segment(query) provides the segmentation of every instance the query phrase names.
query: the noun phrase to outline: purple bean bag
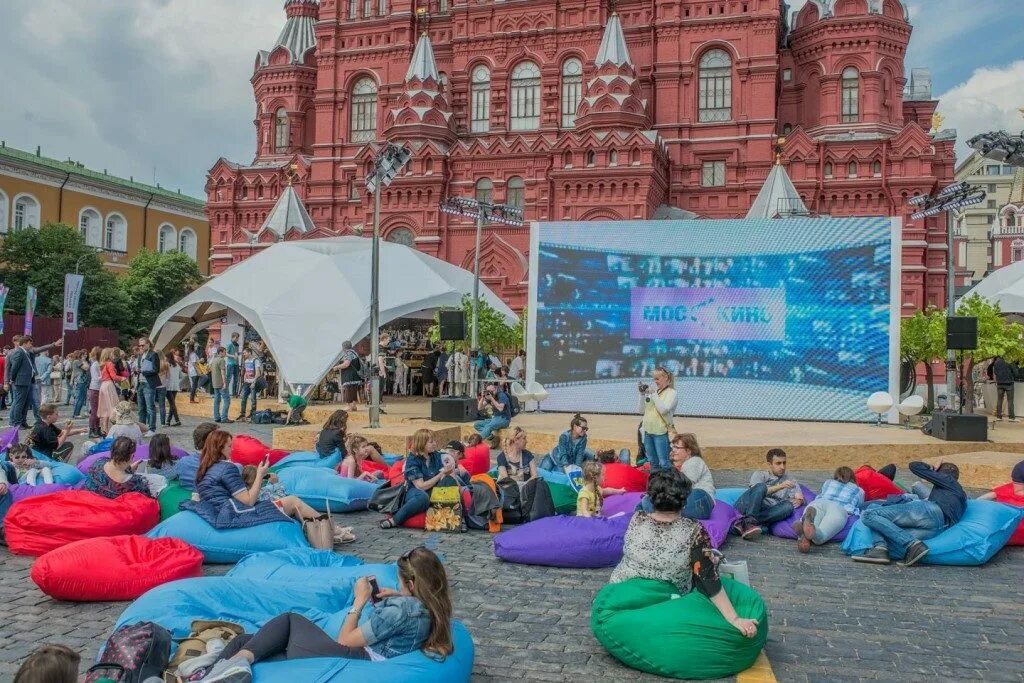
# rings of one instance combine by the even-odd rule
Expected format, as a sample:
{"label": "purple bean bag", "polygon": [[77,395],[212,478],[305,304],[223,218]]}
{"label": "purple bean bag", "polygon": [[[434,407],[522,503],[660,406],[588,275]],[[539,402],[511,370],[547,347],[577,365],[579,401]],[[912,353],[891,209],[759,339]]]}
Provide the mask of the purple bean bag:
{"label": "purple bean bag", "polygon": [[621,512],[631,516],[644,495],[643,493],[625,493],[606,497],[603,502],[602,509],[602,516],[607,517],[611,517]]}
{"label": "purple bean bag", "polygon": [[18,441],[18,427],[10,427],[0,432],[0,452],[5,451],[12,445]]}
{"label": "purple bean bag", "polygon": [[725,541],[733,524],[740,518],[740,514],[732,505],[716,499],[711,517],[707,520],[699,520],[710,536],[712,547],[719,548]]}
{"label": "purple bean bag", "polygon": [[[83,459],[77,464],[77,468],[83,473],[87,473],[89,469],[98,459],[110,457],[110,451],[104,451],[90,455]],[[140,444],[136,448],[132,461],[136,463],[144,460],[148,460],[149,456],[149,448],[148,444]],[[189,454],[178,446],[171,445],[171,453],[173,458],[179,459]]]}
{"label": "purple bean bag", "polygon": [[[798,519],[795,517],[784,523],[782,522],[772,525],[771,533],[777,537],[789,539],[796,539],[798,535],[793,531],[792,524]],[[859,515],[849,515],[846,523],[843,529],[838,532],[829,542],[840,542],[844,541],[847,535],[859,519]],[[801,513],[800,518],[804,508],[800,508]]]}
{"label": "purple bean bag", "polygon": [[625,533],[633,514],[624,513],[609,519],[601,517],[585,518],[570,516],[555,516],[540,519],[498,534],[494,538],[495,556],[504,561],[523,564],[571,568],[595,568],[612,567],[621,560]]}
{"label": "purple bean bag", "polygon": [[775,536],[782,538],[796,539],[792,526],[795,521],[802,518],[806,505],[811,502],[816,498],[816,494],[805,486],[801,485],[801,489],[804,495],[805,505],[795,508],[792,514],[784,520],[775,523],[770,526],[770,533]]}
{"label": "purple bean bag", "polygon": [[55,483],[53,484],[40,484],[36,486],[31,486],[24,484],[12,484],[10,487],[12,498],[15,503],[24,499],[36,496],[70,490],[74,487],[64,484]]}

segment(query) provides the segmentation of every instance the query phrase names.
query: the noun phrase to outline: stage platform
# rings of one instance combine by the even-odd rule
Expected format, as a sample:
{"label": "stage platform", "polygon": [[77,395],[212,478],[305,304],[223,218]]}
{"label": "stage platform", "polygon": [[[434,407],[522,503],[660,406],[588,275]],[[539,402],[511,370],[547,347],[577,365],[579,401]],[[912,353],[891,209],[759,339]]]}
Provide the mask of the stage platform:
{"label": "stage platform", "polygon": [[[903,467],[910,461],[945,457],[961,464],[965,485],[982,488],[1007,481],[1012,465],[1024,456],[1024,423],[998,422],[989,428],[989,442],[945,442],[923,434],[918,430],[889,425],[878,427],[868,424],[698,418],[676,418],[677,429],[696,433],[712,469],[751,469],[761,467],[768,448],[781,447],[788,453],[791,470],[830,470],[841,465],[858,466],[863,463],[878,467],[891,462]],[[365,405],[350,416],[350,430],[380,443],[387,452],[404,453],[411,433],[423,427],[433,430],[440,445],[454,438],[464,438],[473,432],[472,424],[436,423],[429,421],[430,399],[419,397],[389,397],[379,430],[369,430]],[[636,449],[637,415],[593,415],[589,416],[591,449]],[[559,435],[567,428],[572,415],[564,413],[522,413],[512,423],[529,431],[528,449],[536,453],[545,453],[555,446]],[[309,405],[305,414],[311,425],[274,429],[273,447],[293,450],[312,450],[321,425],[332,412],[342,406],[334,404]],[[209,398],[199,403],[178,405],[181,413],[203,418],[213,414]],[[282,407],[268,400],[260,402],[259,408],[278,409]],[[237,412],[237,402],[232,408],[232,418]]]}

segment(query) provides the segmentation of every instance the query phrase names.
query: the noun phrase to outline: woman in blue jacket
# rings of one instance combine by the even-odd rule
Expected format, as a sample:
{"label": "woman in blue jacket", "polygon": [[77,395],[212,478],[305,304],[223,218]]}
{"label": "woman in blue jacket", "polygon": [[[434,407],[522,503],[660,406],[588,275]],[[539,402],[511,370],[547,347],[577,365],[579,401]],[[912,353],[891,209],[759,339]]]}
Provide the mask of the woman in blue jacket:
{"label": "woman in blue jacket", "polygon": [[572,418],[569,429],[560,435],[558,443],[548,456],[546,456],[540,464],[540,468],[551,471],[562,471],[566,466],[573,465],[582,467],[584,462],[596,459],[596,454],[587,448],[587,435],[589,429],[587,419],[577,413]]}

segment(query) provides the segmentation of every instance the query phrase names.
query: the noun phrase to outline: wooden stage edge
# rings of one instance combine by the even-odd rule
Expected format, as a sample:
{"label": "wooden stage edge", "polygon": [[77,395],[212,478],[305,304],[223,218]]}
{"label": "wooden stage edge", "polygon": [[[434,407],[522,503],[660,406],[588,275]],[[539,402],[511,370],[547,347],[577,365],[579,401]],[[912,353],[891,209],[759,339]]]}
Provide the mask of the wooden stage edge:
{"label": "wooden stage edge", "polygon": [[[830,470],[841,465],[858,466],[864,463],[877,467],[893,462],[901,467],[914,460],[926,460],[942,457],[963,462],[972,482],[985,480],[984,486],[1008,480],[1010,466],[1024,455],[1024,423],[999,422],[989,429],[989,442],[945,442],[923,434],[920,430],[888,425],[881,427],[866,424],[701,418],[679,417],[676,422],[677,429],[696,433],[710,467],[721,469],[752,469],[762,467],[767,449],[778,447],[787,451],[791,470]],[[389,398],[379,429],[369,430],[366,409],[362,404],[350,418],[350,433],[358,433],[380,443],[387,452],[405,453],[409,437],[419,428],[431,429],[440,445],[456,438],[465,438],[474,431],[471,423],[431,423],[429,398]],[[636,449],[637,415],[591,415],[590,419],[590,449]],[[528,448],[535,453],[545,453],[555,446],[559,435],[569,426],[570,413],[523,413],[512,422],[529,433]],[[311,450],[322,423],[340,404],[317,404],[307,407],[306,418],[313,424],[297,427],[279,427],[273,430],[273,447],[291,450]],[[209,398],[198,403],[178,406],[182,413],[201,418],[213,414]],[[260,408],[280,409],[276,402],[260,401]]]}

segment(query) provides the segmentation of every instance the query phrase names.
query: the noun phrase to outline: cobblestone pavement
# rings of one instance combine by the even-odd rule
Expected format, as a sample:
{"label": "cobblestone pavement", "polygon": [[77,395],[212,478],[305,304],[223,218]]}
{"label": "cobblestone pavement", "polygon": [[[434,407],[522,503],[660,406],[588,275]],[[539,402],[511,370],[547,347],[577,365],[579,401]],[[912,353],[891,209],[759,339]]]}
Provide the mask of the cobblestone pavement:
{"label": "cobblestone pavement", "polygon": [[[1021,681],[1024,668],[1024,600],[1020,591],[1024,549],[1006,549],[982,568],[876,567],[854,564],[833,544],[802,557],[793,542],[768,537],[752,544],[731,538],[724,549],[731,558],[748,560],[753,586],[764,596],[770,611],[770,635],[766,650],[778,681],[901,680],[958,680]],[[474,680],[640,681],[657,679],[625,668],[607,655],[589,632],[589,612],[592,599],[611,571],[556,569],[504,564],[496,560],[488,533],[424,536],[423,532],[397,530],[385,533],[376,528],[377,515],[368,512],[345,516],[355,528],[359,540],[344,549],[370,561],[393,561],[410,547],[427,542],[443,554],[451,577],[458,617],[468,625],[477,644]],[[75,604],[55,602],[39,592],[28,577],[31,559],[15,557],[0,548],[0,602],[6,609],[0,628],[0,681],[11,680],[19,662],[42,642],[63,642],[91,659],[126,603]],[[750,472],[716,471],[716,483],[723,487],[743,485]],[[191,418],[184,427],[169,431],[175,444],[190,444]],[[270,427],[233,424],[229,429],[267,438]],[[814,488],[828,475],[820,472],[795,473]],[[207,574],[223,573],[227,567],[207,567]]]}

